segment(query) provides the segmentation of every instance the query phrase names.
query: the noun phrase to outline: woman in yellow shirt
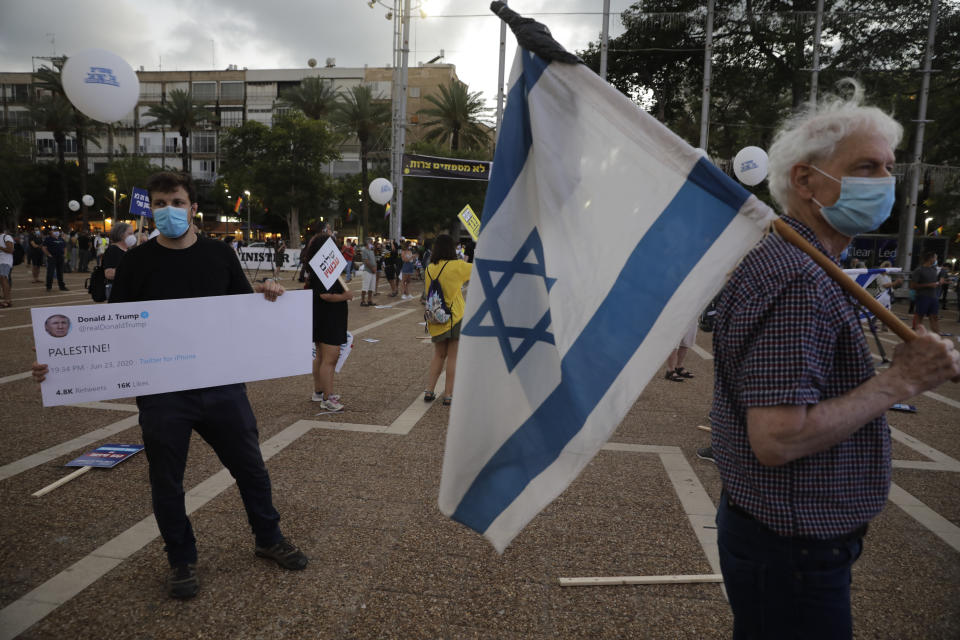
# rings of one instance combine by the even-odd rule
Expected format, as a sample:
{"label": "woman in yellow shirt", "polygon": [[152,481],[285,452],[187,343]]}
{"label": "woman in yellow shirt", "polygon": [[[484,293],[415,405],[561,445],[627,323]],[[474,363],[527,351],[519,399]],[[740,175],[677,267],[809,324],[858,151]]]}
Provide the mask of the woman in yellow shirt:
{"label": "woman in yellow shirt", "polygon": [[451,405],[453,391],[461,322],[464,314],[464,300],[461,287],[470,279],[471,265],[458,259],[452,237],[444,233],[435,239],[430,264],[425,271],[424,293],[428,292],[432,281],[436,277],[442,289],[444,300],[451,313],[450,321],[440,324],[428,323],[427,327],[434,345],[434,354],[430,364],[427,385],[424,395],[424,402],[432,402],[436,397],[434,389],[446,360],[446,375],[443,405]]}

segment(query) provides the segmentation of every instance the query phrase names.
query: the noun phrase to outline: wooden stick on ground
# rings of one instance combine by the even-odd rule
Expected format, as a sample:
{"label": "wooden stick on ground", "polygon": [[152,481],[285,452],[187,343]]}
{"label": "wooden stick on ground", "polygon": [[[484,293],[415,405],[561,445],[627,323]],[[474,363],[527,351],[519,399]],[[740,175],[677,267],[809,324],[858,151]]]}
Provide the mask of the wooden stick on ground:
{"label": "wooden stick on ground", "polygon": [[697,428],[703,431],[710,432],[713,430],[710,426],[698,425],[697,424]]}
{"label": "wooden stick on ground", "polygon": [[719,583],[723,581],[721,574],[703,574],[701,575],[674,575],[652,576],[593,577],[559,578],[559,586],[598,586],[640,584],[675,584],[698,583]]}
{"label": "wooden stick on ground", "polygon": [[94,467],[88,466],[84,466],[70,474],[32,494],[35,497],[39,497],[44,495],[91,470]]}

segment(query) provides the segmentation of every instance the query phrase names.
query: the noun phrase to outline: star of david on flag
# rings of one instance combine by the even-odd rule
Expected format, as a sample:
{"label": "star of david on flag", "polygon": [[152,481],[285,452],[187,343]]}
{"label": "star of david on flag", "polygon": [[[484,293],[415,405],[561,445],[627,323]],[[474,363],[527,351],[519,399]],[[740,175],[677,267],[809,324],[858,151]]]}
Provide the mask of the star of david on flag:
{"label": "star of david on flag", "polygon": [[[548,293],[557,280],[546,276],[542,244],[538,233],[534,228],[511,261],[476,258],[474,263],[478,280],[482,286],[485,298],[471,319],[462,330],[463,335],[497,337],[509,373],[537,341],[554,345],[554,335],[548,330],[550,326],[550,311],[548,307],[533,326],[508,326],[505,320],[505,311],[499,304],[500,298],[514,280],[514,276],[523,274],[533,276],[540,281]],[[530,256],[534,258],[533,262],[527,261]]]}
{"label": "star of david on flag", "polygon": [[[485,200],[469,291],[466,299],[438,504],[443,513],[484,535],[500,551],[577,476],[607,440],[740,258],[760,240],[775,214],[701,155],[582,64],[573,64],[552,39],[534,53],[524,48],[524,41],[544,44],[546,29],[539,26],[534,38],[524,33],[510,76],[510,87]],[[520,33],[530,22],[511,27]]]}

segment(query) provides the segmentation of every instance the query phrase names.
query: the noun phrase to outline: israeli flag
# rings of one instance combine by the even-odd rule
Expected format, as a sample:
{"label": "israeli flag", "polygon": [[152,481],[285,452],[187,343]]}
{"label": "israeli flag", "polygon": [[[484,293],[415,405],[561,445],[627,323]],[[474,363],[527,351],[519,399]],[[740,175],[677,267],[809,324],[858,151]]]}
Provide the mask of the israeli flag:
{"label": "israeli flag", "polygon": [[[861,287],[866,288],[870,286],[880,274],[901,273],[901,268],[859,268],[857,269],[843,269],[844,273],[855,280]],[[884,289],[875,297],[885,308],[890,309],[892,304],[891,293],[891,289]],[[873,314],[862,308],[860,318],[867,319],[873,317]]]}
{"label": "israeli flag", "polygon": [[439,498],[441,512],[486,536],[500,552],[536,514],[566,489],[607,440],[705,305],[711,300],[741,257],[760,240],[775,216],[772,211],[706,160],[701,154],[581,64],[551,63],[519,47],[485,203],[463,323]]}
{"label": "israeli flag", "polygon": [[857,269],[843,269],[844,273],[854,279],[861,287],[866,288],[881,274],[888,273],[897,273],[901,272],[901,268],[859,268]]}

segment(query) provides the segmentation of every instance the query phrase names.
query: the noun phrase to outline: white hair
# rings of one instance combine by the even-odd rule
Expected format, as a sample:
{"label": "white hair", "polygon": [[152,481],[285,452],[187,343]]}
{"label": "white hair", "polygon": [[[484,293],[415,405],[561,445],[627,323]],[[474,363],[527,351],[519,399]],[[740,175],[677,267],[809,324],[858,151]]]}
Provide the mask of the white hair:
{"label": "white hair", "polygon": [[853,94],[849,100],[831,95],[824,96],[817,105],[808,104],[804,109],[784,123],[776,135],[769,151],[769,188],[772,196],[785,212],[788,206],[788,197],[791,190],[791,170],[794,164],[812,162],[826,158],[833,154],[838,143],[852,133],[865,131],[879,134],[887,140],[891,148],[896,148],[902,138],[903,127],[889,115],[877,107],[862,105],[863,87],[853,78],[846,78],[837,84],[852,84]]}

